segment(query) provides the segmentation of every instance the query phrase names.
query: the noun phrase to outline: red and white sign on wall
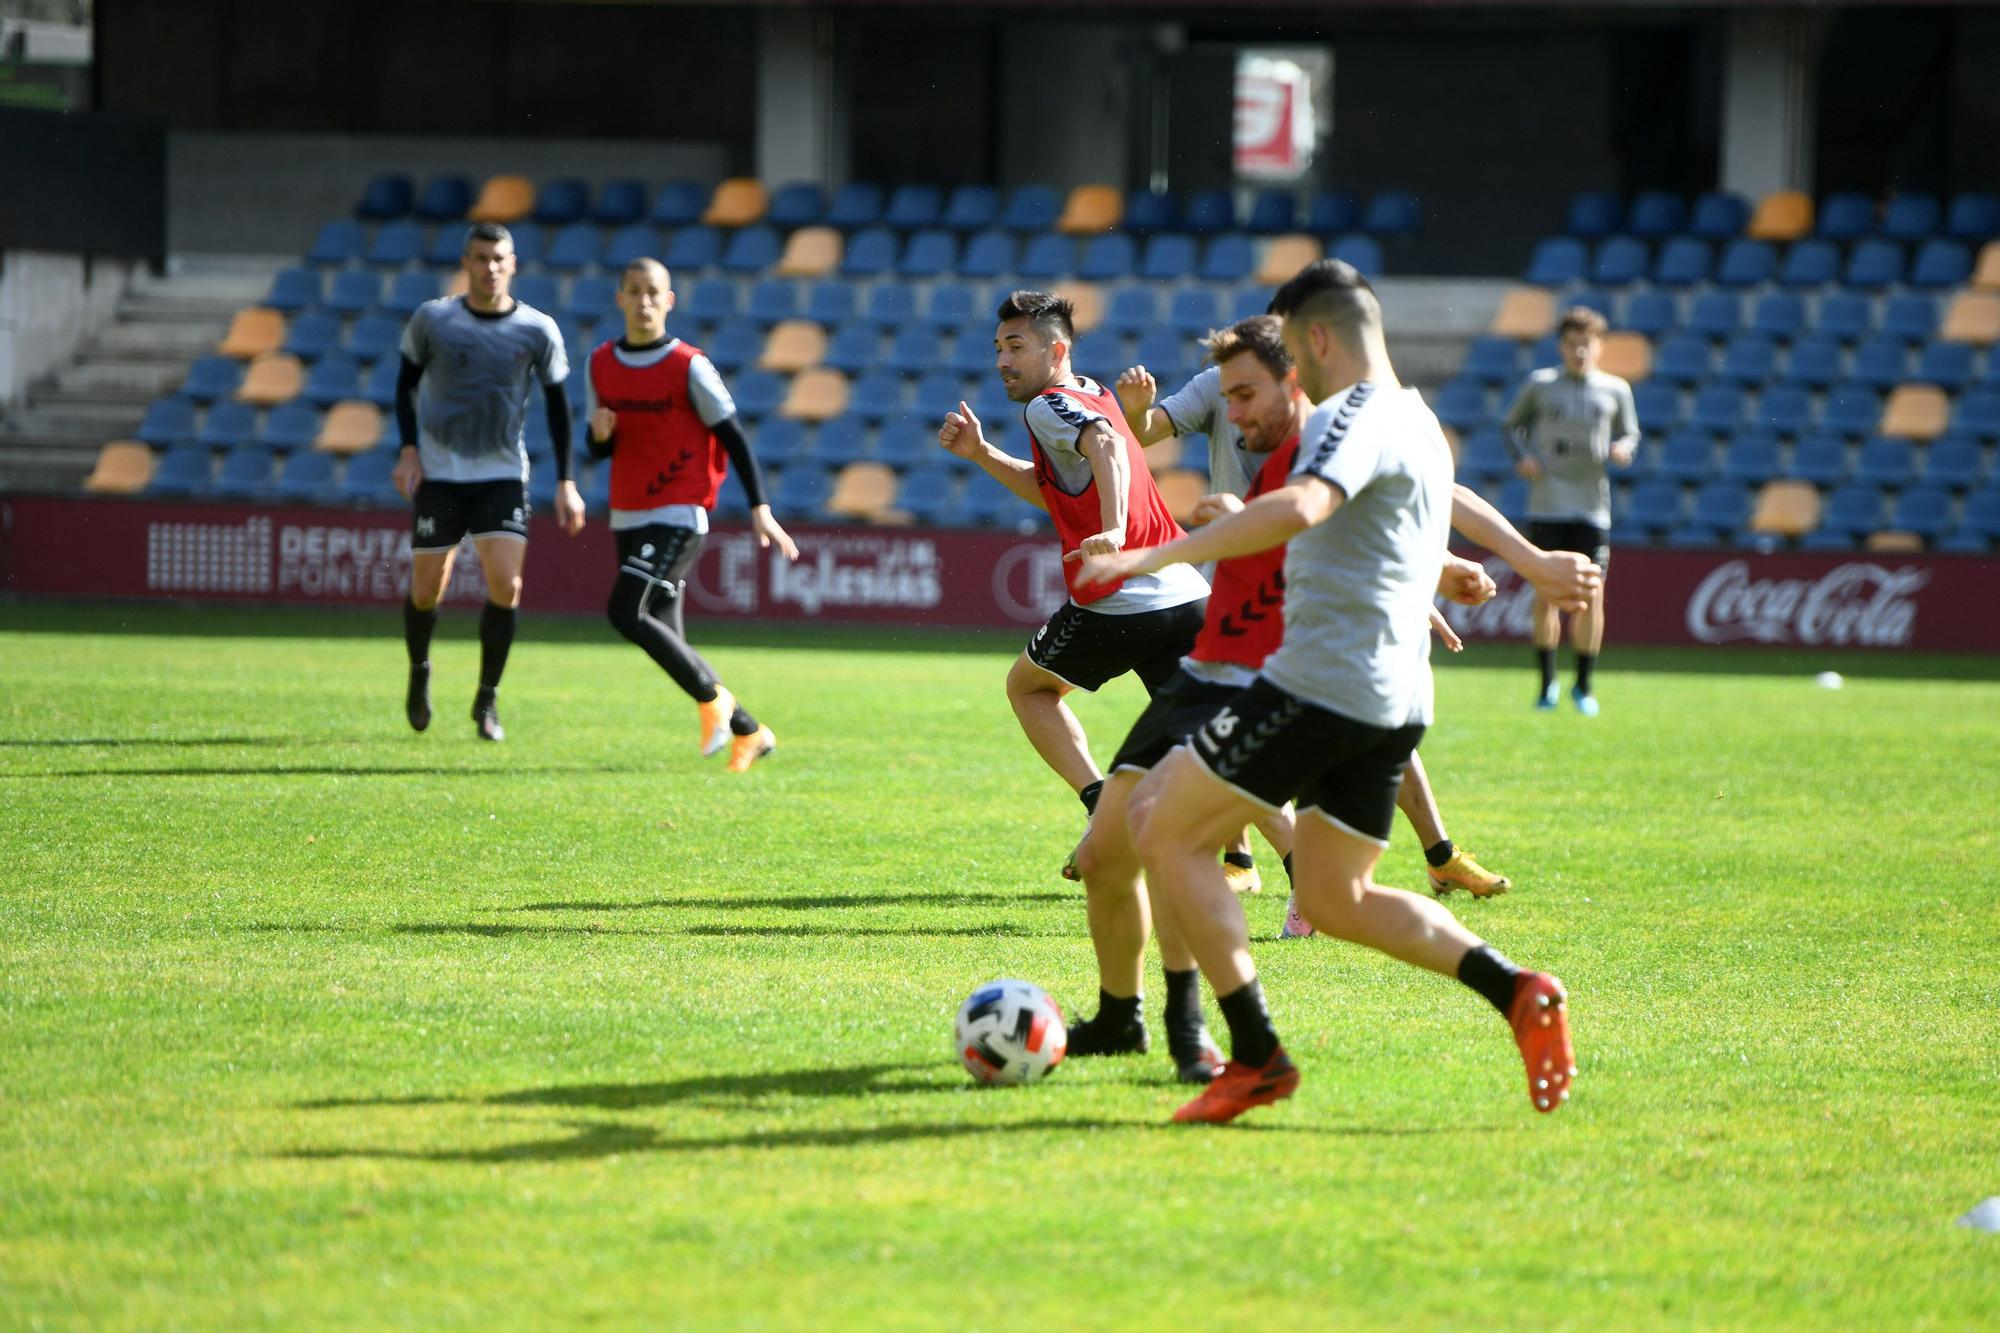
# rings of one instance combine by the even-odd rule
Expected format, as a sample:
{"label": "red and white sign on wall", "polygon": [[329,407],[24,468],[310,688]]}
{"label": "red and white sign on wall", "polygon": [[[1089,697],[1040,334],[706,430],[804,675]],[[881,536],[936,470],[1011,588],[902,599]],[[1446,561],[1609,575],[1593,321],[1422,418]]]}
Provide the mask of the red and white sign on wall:
{"label": "red and white sign on wall", "polygon": [[1321,129],[1316,101],[1324,95],[1324,88],[1315,86],[1315,67],[1327,64],[1325,52],[1277,50],[1245,50],[1237,60],[1234,89],[1234,171],[1239,178],[1283,182],[1300,179],[1312,165],[1314,151]]}

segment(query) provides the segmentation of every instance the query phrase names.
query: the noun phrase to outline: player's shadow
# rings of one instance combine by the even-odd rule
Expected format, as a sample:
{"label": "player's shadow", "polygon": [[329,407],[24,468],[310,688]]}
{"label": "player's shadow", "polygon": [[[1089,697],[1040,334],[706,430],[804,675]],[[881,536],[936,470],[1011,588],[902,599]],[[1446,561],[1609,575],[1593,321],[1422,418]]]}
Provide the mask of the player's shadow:
{"label": "player's shadow", "polygon": [[[1073,930],[1033,930],[1011,922],[942,926],[877,926],[806,923],[767,926],[707,924],[678,927],[622,927],[591,924],[529,924],[462,922],[408,922],[385,927],[390,933],[417,936],[461,936],[491,939],[518,937],[534,938],[647,937],[761,938],[859,936],[901,938],[1018,938],[1067,937]],[[379,926],[353,926],[325,923],[256,922],[239,928],[246,932],[281,934],[370,934],[386,929]]]}
{"label": "player's shadow", "polygon": [[62,778],[85,777],[131,778],[182,777],[303,777],[326,776],[365,777],[412,776],[512,779],[524,774],[629,773],[639,770],[625,765],[576,766],[572,765],[496,767],[490,768],[457,764],[355,766],[328,764],[258,766],[183,766],[144,768],[82,768],[23,773],[0,773],[0,778]]}
{"label": "player's shadow", "polygon": [[909,892],[851,895],[827,895],[694,896],[627,901],[547,901],[490,909],[501,912],[582,911],[601,912],[664,909],[770,909],[812,911],[873,907],[894,904],[934,906],[1002,906],[1026,903],[1081,902],[1081,893],[1038,892],[940,891],[931,893]]}
{"label": "player's shadow", "polygon": [[963,1081],[917,1076],[920,1070],[935,1074],[942,1066],[932,1063],[875,1063],[833,1068],[807,1068],[759,1073],[712,1073],[659,1082],[567,1084],[475,1096],[431,1096],[326,1099],[296,1103],[294,1109],[315,1110],[372,1107],[407,1107],[449,1105],[587,1107],[609,1110],[652,1108],[705,1099],[756,1100],[772,1097],[848,1098],[891,1093],[955,1091],[964,1086]]}
{"label": "player's shadow", "polygon": [[143,746],[183,747],[212,746],[284,746],[298,743],[298,738],[285,736],[219,736],[183,738],[134,736],[127,737],[29,739],[25,738],[0,738],[0,748],[105,748]]}

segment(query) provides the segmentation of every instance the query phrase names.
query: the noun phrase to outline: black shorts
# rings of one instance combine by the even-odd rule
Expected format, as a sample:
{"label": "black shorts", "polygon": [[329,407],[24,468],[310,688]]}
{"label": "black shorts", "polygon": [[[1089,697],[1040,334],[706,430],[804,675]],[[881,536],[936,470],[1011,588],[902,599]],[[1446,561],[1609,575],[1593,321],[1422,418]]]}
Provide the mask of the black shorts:
{"label": "black shorts", "polygon": [[1198,679],[1181,669],[1154,695],[1129,732],[1112,761],[1111,771],[1147,771],[1157,765],[1174,747],[1183,743],[1240,692],[1239,687]]}
{"label": "black shorts", "polygon": [[503,537],[527,541],[530,510],[524,481],[506,479],[476,482],[447,482],[426,479],[419,483],[413,503],[412,551],[436,554],[453,550],[467,534],[474,538]]}
{"label": "black shorts", "polygon": [[633,574],[654,584],[669,587],[677,594],[702,547],[706,535],[685,527],[663,524],[649,524],[642,527],[614,531],[620,574]]}
{"label": "black shorts", "polygon": [[1204,622],[1206,598],[1168,608],[1123,615],[1094,612],[1066,601],[1033,636],[1025,652],[1031,663],[1076,688],[1092,691],[1128,671],[1138,675],[1150,695],[1155,694],[1178,669],[1180,658],[1190,651]]}
{"label": "black shorts", "polygon": [[1574,552],[1586,555],[1602,568],[1608,569],[1610,553],[1607,530],[1592,523],[1576,520],[1530,519],[1528,537],[1531,542],[1545,550]]}
{"label": "black shorts", "polygon": [[1300,813],[1314,811],[1350,835],[1387,847],[1394,820],[1397,791],[1408,760],[1426,730],[1421,723],[1383,729],[1301,700],[1259,676],[1196,731],[1189,749],[1211,774],[1243,796],[1274,812],[1293,799]]}

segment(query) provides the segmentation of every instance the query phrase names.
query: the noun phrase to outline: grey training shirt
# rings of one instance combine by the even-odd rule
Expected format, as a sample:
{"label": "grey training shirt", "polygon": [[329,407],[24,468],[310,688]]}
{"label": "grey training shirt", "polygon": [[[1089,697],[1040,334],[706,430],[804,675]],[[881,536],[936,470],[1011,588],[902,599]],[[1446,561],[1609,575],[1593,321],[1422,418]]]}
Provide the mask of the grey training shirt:
{"label": "grey training shirt", "polygon": [[1177,435],[1206,434],[1208,441],[1210,492],[1227,493],[1246,497],[1267,455],[1254,453],[1245,448],[1240,432],[1227,420],[1227,405],[1220,389],[1220,367],[1211,366],[1190,379],[1183,387],[1156,405],[1168,419]]}
{"label": "grey training shirt", "polygon": [[1453,471],[1450,448],[1435,417],[1414,388],[1385,389],[1365,381],[1321,404],[1305,425],[1293,476],[1311,474],[1337,487],[1346,499],[1329,518],[1291,538],[1286,555],[1285,631],[1282,644],[1263,666],[1262,675],[1286,692],[1354,720],[1389,729],[1432,720],[1429,616],[1444,561],[1452,509]]}
{"label": "grey training shirt", "polygon": [[531,384],[556,385],[568,376],[568,362],[560,330],[548,315],[518,302],[504,315],[482,315],[471,310],[461,296],[427,301],[412,314],[401,340],[401,356],[424,368],[417,397],[420,461],[425,479],[448,482],[527,480],[528,460],[523,438]]}
{"label": "grey training shirt", "polygon": [[1611,520],[1608,460],[1613,442],[1639,436],[1639,429],[1631,389],[1626,380],[1598,370],[1577,377],[1561,366],[1534,370],[1519,387],[1502,426],[1517,457],[1524,453],[1538,460],[1543,474],[1531,483],[1528,514],[1531,519],[1578,521],[1609,529]]}

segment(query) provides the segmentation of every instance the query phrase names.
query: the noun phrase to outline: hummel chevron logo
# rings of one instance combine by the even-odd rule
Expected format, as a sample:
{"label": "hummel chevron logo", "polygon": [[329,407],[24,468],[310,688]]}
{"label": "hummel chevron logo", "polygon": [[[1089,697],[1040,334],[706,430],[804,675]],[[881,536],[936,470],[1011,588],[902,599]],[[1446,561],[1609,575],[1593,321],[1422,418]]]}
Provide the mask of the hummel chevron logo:
{"label": "hummel chevron logo", "polygon": [[1372,382],[1362,381],[1354,385],[1328,425],[1320,440],[1308,465],[1298,470],[1316,472],[1325,466],[1344,439],[1355,417],[1374,392],[1375,386]]}

